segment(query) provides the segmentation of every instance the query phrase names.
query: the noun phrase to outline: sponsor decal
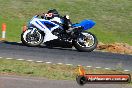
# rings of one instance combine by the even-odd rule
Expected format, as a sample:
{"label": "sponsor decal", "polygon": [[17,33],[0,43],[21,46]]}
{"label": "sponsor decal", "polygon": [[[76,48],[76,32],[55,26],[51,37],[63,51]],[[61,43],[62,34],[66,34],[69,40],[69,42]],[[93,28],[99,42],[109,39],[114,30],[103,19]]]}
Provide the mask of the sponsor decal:
{"label": "sponsor decal", "polygon": [[123,84],[126,83],[130,83],[131,81],[131,75],[129,74],[85,74],[85,70],[81,67],[79,67],[79,74],[76,79],[76,80],[79,85],[83,85],[87,83],[88,84],[94,84],[92,83],[97,84],[101,84],[99,83],[103,84],[102,83],[108,84],[106,83],[110,84],[114,84],[118,83],[119,85],[119,83]]}

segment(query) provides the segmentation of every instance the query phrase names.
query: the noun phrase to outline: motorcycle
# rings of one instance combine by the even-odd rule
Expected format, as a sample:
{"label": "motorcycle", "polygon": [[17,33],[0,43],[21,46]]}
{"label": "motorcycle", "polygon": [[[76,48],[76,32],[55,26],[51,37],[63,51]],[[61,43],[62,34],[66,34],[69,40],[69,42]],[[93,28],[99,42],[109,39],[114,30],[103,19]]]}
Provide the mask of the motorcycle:
{"label": "motorcycle", "polygon": [[[65,29],[67,28],[67,24],[65,22],[67,21],[66,16],[64,16],[62,22],[63,24],[61,25],[54,22],[48,21],[50,20],[45,20],[43,23],[43,25],[47,27],[52,33],[58,37],[58,39],[46,42],[46,43],[43,42],[44,40],[45,33],[37,28],[31,24],[30,23],[29,21],[29,23],[26,30],[21,34],[21,40],[24,45],[29,46],[39,46],[44,43],[47,46],[56,45],[56,44],[64,42],[63,43],[63,44],[67,44],[68,46],[70,45],[75,47],[78,51],[89,52],[93,51],[97,46],[98,42],[96,36],[90,32],[86,31],[92,28],[96,23],[94,21],[90,20],[84,20],[79,23],[72,24],[71,28],[69,29],[71,30]],[[59,26],[57,29],[51,30],[54,25],[55,24]],[[30,21],[32,20],[38,16],[34,16]],[[53,43],[56,41],[56,42],[54,45]],[[51,46],[53,47],[55,46]]]}

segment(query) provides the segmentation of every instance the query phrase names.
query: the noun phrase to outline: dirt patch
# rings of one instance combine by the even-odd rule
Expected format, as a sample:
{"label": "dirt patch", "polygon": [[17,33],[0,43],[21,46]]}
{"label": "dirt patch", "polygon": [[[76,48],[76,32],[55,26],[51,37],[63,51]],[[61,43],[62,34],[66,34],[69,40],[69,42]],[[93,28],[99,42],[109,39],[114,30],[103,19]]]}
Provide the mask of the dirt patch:
{"label": "dirt patch", "polygon": [[0,42],[5,42],[6,40],[7,39],[0,38]]}
{"label": "dirt patch", "polygon": [[0,38],[0,41],[5,41],[5,38]]}
{"label": "dirt patch", "polygon": [[105,44],[100,42],[97,47],[97,50],[101,50],[110,52],[114,53],[127,54],[132,54],[132,46],[129,45],[125,43],[117,43],[109,44]]}

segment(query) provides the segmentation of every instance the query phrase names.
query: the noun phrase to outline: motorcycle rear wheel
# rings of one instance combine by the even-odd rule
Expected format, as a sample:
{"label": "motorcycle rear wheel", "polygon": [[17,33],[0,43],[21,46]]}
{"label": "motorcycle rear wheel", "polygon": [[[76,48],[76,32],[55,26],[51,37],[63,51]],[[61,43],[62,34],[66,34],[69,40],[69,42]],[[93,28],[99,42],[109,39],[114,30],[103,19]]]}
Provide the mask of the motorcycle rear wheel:
{"label": "motorcycle rear wheel", "polygon": [[79,51],[84,52],[90,52],[94,50],[97,46],[98,42],[96,36],[93,34],[89,32],[82,32],[82,34],[75,40],[73,42],[74,47]]}
{"label": "motorcycle rear wheel", "polygon": [[21,40],[24,45],[33,47],[38,46],[43,42],[44,37],[39,31],[35,31],[35,34],[31,34],[31,31],[33,30],[27,30],[21,34]]}

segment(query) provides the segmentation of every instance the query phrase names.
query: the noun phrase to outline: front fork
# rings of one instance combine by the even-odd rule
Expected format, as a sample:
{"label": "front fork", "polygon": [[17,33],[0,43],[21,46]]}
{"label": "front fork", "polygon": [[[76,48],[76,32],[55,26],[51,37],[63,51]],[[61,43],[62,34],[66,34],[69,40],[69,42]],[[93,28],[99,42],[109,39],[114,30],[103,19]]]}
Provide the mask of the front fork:
{"label": "front fork", "polygon": [[31,33],[31,35],[35,32],[36,28],[32,28]]}

